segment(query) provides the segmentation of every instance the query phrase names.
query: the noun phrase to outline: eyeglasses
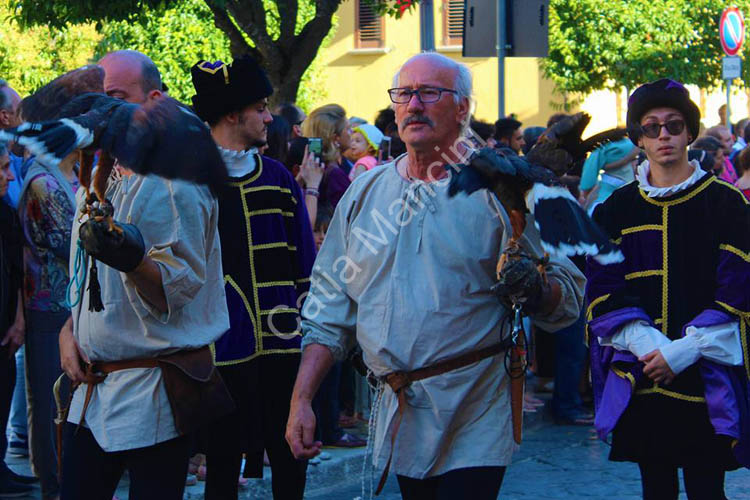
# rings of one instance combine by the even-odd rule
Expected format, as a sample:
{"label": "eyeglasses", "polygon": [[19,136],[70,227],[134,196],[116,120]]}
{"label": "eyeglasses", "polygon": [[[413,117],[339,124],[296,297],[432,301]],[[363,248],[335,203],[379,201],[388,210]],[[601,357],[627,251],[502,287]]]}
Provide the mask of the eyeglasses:
{"label": "eyeglasses", "polygon": [[659,137],[662,127],[664,127],[670,135],[675,136],[679,135],[685,130],[685,122],[680,119],[673,119],[675,120],[670,120],[662,124],[658,123],[649,123],[645,125],[641,125],[641,130],[646,137],[654,139]]}
{"label": "eyeglasses", "polygon": [[392,88],[388,90],[388,93],[392,102],[396,104],[404,104],[409,103],[413,95],[416,95],[421,104],[439,102],[443,92],[458,94],[457,90],[439,87],[422,87],[417,89],[399,88]]}

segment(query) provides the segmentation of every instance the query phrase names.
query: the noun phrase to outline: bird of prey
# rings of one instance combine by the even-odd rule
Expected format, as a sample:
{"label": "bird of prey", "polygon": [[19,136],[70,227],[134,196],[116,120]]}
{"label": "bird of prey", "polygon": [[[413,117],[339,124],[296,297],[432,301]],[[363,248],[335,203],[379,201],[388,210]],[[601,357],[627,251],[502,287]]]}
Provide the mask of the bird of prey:
{"label": "bird of prey", "polygon": [[[591,117],[580,113],[565,118],[545,131],[525,158],[521,158],[509,149],[482,148],[471,155],[466,163],[445,167],[452,171],[449,187],[449,197],[462,193],[470,194],[483,187],[493,192],[508,215],[512,229],[512,235],[497,264],[497,284],[494,289],[516,290],[510,296],[514,316],[511,337],[512,346],[507,350],[509,356],[506,368],[511,379],[510,387],[513,436],[516,443],[521,444],[523,395],[526,366],[526,349],[521,317],[524,292],[533,289],[532,283],[540,278],[546,282],[544,268],[547,258],[535,259],[523,253],[518,242],[525,229],[527,212],[533,214],[543,248],[546,253],[559,256],[590,255],[602,263],[621,262],[624,257],[607,236],[588,216],[558,178],[577,164],[582,164],[587,152],[604,142],[624,137],[620,132],[609,131],[582,142],[581,135]],[[533,271],[534,265],[539,270],[538,274]]]}
{"label": "bird of prey", "polygon": [[538,139],[534,146],[525,157],[529,163],[544,166],[559,176],[570,172],[579,175],[587,154],[606,142],[615,141],[625,138],[626,130],[621,128],[611,129],[594,135],[583,141],[582,134],[592,118],[586,113],[580,112],[575,114],[566,116],[547,129]]}
{"label": "bird of prey", "polygon": [[[494,193],[508,215],[513,232],[505,253],[513,254],[518,251],[518,241],[525,229],[527,212],[533,214],[535,225],[539,232],[541,244],[545,252],[557,256],[589,255],[603,263],[619,262],[624,258],[604,232],[592,221],[567,189],[549,169],[529,162],[507,149],[482,148],[473,154],[466,164],[454,166],[449,186],[449,195],[453,196],[462,192],[470,194],[479,189],[486,188]],[[503,266],[500,262],[498,270]]]}
{"label": "bird of prey", "polygon": [[[79,180],[86,191],[87,206],[89,210],[96,200],[102,205],[107,203],[104,196],[108,179],[115,162],[141,175],[153,174],[172,179],[177,178],[208,185],[215,194],[226,178],[226,168],[207,127],[195,114],[175,100],[165,96],[155,98],[142,105],[130,103],[98,93],[86,93],[76,97],[61,109],[57,119],[38,123],[24,123],[17,128],[0,130],[0,140],[12,140],[25,147],[43,163],[55,166],[75,151],[79,151]],[[97,151],[99,156],[92,184],[92,171]],[[92,198],[88,190],[92,187],[97,199]],[[112,222],[110,216],[110,228],[118,229]]]}

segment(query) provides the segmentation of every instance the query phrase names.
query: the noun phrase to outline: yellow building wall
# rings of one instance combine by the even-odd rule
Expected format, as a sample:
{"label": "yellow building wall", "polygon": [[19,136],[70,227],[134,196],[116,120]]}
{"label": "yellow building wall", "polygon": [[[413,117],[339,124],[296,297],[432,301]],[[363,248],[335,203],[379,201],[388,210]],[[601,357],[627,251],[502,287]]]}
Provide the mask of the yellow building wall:
{"label": "yellow building wall", "polygon": [[[391,104],[385,91],[392,86],[393,75],[408,58],[420,52],[419,8],[412,9],[400,19],[385,17],[385,47],[381,49],[356,49],[354,36],[355,28],[355,0],[344,0],[337,13],[338,28],[329,46],[321,51],[324,66],[322,78],[325,82],[326,93],[315,102],[315,107],[333,102],[343,105],[349,116],[358,116],[371,122],[379,110]],[[515,113],[524,126],[544,126],[550,115],[561,111],[564,96],[554,92],[554,84],[543,77],[537,58],[506,58],[506,114]],[[492,123],[498,118],[498,70],[496,58],[463,58],[459,47],[444,47],[442,1],[434,0],[435,39],[438,52],[466,64],[473,72],[475,97],[477,104],[475,115],[478,119]],[[568,112],[583,110],[593,116],[584,136],[617,126],[624,126],[627,97],[624,92],[596,91],[587,96]],[[718,120],[717,109],[726,100],[721,90],[701,95],[699,89],[690,87],[691,97],[701,108],[704,124],[712,127]],[[750,101],[747,93],[735,91],[732,96],[732,122],[749,115]],[[576,100],[574,95],[569,102]]]}
{"label": "yellow building wall", "polygon": [[[338,13],[338,29],[329,46],[321,51],[324,64],[323,75],[327,94],[315,102],[316,106],[334,102],[342,105],[350,116],[357,116],[372,121],[379,110],[391,104],[385,91],[391,87],[393,75],[408,58],[420,52],[419,8],[414,9],[399,19],[385,18],[385,49],[355,49],[355,0],[346,0],[340,7]],[[506,64],[506,114],[515,113],[525,126],[544,125],[548,117],[559,110],[551,106],[553,99],[562,104],[562,96],[552,96],[553,85],[550,81],[542,78],[537,58],[508,58]],[[474,89],[477,106],[475,116],[479,119],[493,123],[497,118],[498,67],[496,58],[463,58],[459,47],[442,47],[443,23],[442,2],[435,0],[435,39],[438,52],[467,64],[472,71],[474,79]]]}

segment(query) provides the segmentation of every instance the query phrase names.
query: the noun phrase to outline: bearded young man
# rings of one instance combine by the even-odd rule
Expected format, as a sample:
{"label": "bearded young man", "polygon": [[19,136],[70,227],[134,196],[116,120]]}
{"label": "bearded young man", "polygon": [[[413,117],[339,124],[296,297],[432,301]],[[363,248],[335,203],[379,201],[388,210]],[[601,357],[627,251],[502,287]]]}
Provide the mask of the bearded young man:
{"label": "bearded young man", "polygon": [[[245,477],[263,477],[263,449],[267,450],[271,465],[273,494],[275,499],[302,499],[304,491],[307,461],[295,459],[284,439],[284,426],[300,355],[299,309],[309,286],[309,278],[315,255],[314,241],[302,191],[290,173],[281,163],[259,154],[257,148],[266,144],[267,126],[272,120],[267,101],[273,89],[265,73],[254,59],[247,56],[230,63],[201,61],[190,69],[196,93],[192,101],[196,112],[208,125],[228,170],[229,180],[219,194],[219,225],[230,328],[212,347],[215,361],[237,406],[236,411],[211,426],[208,432],[206,498],[218,500],[237,498],[238,476],[243,453],[246,459]],[[317,196],[317,191],[308,189],[307,196]]]}
{"label": "bearded young man", "polygon": [[595,425],[602,440],[612,431],[611,460],[637,462],[641,471],[644,500],[666,500],[678,498],[678,469],[682,468],[688,499],[723,499],[724,472],[750,463],[748,444],[747,354],[746,321],[750,307],[750,222],[746,198],[732,186],[703,171],[697,162],[688,162],[687,146],[698,136],[700,112],[681,83],[664,79],[639,87],[629,98],[627,120],[630,139],[645,151],[648,160],[638,167],[636,181],[617,190],[594,213],[594,218],[626,256],[623,263],[602,265],[589,258],[587,273],[588,315],[596,411]]}
{"label": "bearded young man", "polygon": [[[336,360],[342,359],[359,342],[366,365],[381,382],[382,397],[375,407],[374,462],[377,467],[395,472],[404,499],[459,498],[469,490],[475,500],[495,500],[514,449],[509,384],[501,350],[486,356],[500,341],[509,312],[492,290],[497,260],[511,235],[507,214],[492,193],[482,189],[469,196],[448,197],[446,165],[460,164],[464,145],[455,146],[463,135],[471,114],[471,74],[467,67],[440,55],[431,53],[414,56],[401,67],[389,92],[399,132],[408,152],[391,162],[362,174],[340,200],[313,270],[311,291],[303,310],[304,351],[287,426],[287,440],[297,457],[310,457],[319,453],[321,443],[313,441],[315,419],[310,403],[323,377]],[[539,297],[536,310],[529,308],[533,321],[553,331],[572,323],[578,316],[583,278],[569,260],[553,260],[546,266],[549,288],[523,291],[523,297]],[[427,368],[447,360],[470,359],[474,361],[399,388],[398,396],[390,384],[392,374]],[[530,223],[520,241],[525,253],[540,256],[539,235]]]}

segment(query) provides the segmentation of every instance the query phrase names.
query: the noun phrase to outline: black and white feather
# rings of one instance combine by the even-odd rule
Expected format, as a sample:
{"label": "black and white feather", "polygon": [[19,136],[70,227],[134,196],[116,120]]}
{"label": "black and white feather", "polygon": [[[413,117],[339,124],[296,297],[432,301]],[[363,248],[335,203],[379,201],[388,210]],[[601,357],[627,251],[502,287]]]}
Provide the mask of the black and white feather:
{"label": "black and white feather", "polygon": [[56,166],[74,150],[85,150],[92,154],[96,151],[105,152],[124,166],[141,175],[153,174],[172,179],[178,178],[208,185],[216,192],[226,179],[226,168],[207,127],[197,116],[174,99],[162,97],[141,105],[133,104],[101,94],[89,93],[80,95],[63,107],[57,120],[39,123],[25,123],[14,129],[0,130],[0,140],[12,140],[25,147],[41,161]]}
{"label": "black and white feather", "polygon": [[515,239],[522,233],[525,225],[524,213],[534,214],[535,225],[539,232],[542,248],[552,256],[589,255],[604,264],[622,262],[623,255],[596,224],[590,218],[565,187],[551,171],[544,167],[529,163],[509,150],[484,148],[472,154],[467,163],[447,168],[452,169],[448,195],[453,196],[461,192],[470,194],[479,189],[486,188],[493,192],[511,218]]}

